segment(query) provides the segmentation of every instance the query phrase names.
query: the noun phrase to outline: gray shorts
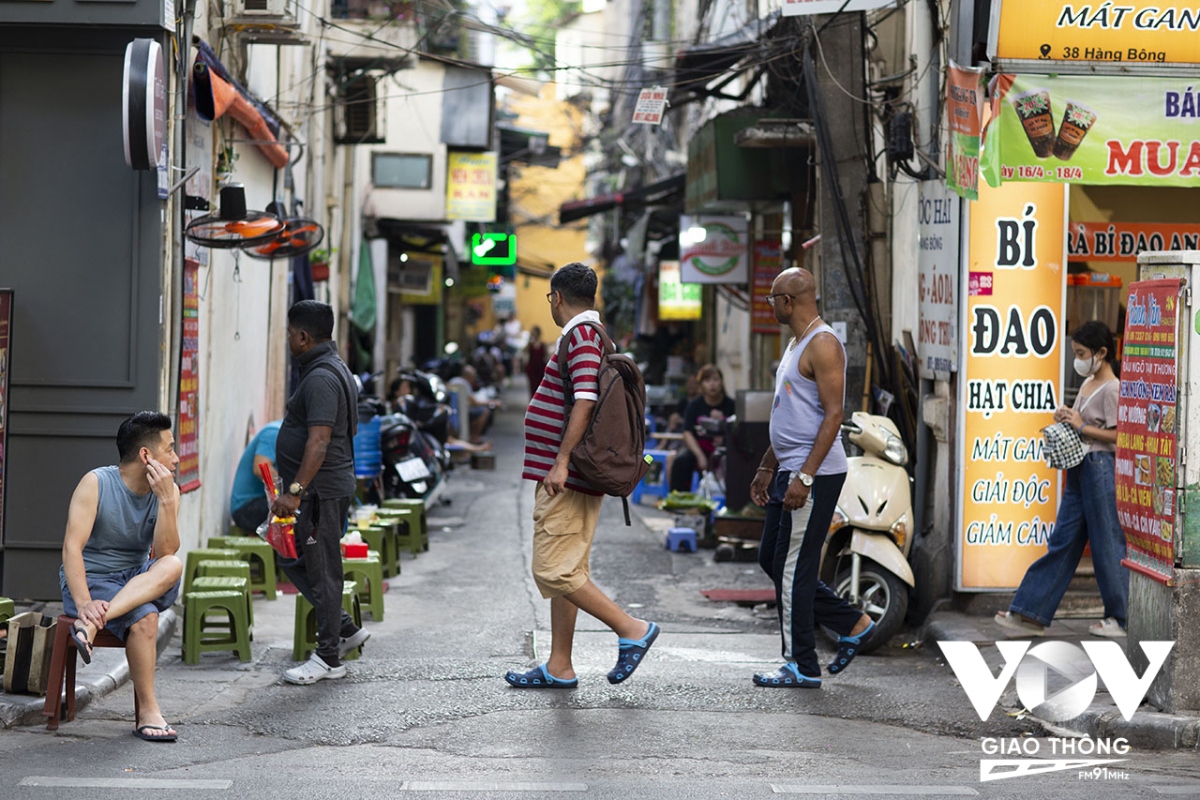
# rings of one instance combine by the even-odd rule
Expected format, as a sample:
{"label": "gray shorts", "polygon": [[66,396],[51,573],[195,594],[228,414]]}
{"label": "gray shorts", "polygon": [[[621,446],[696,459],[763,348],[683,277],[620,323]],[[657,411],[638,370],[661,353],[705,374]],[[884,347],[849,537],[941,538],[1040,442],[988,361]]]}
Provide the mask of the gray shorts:
{"label": "gray shorts", "polygon": [[[178,580],[175,585],[160,597],[148,603],[144,603],[118,618],[108,618],[105,628],[123,641],[126,640],[129,628],[135,623],[152,613],[160,613],[170,608],[178,598],[179,586]],[[149,560],[141,565],[117,573],[87,574],[87,580],[92,599],[97,600],[111,601],[124,586],[135,577],[148,571],[157,560]],[[63,601],[64,613],[74,617],[78,617],[78,609],[68,588],[64,570],[60,566],[60,585]]]}

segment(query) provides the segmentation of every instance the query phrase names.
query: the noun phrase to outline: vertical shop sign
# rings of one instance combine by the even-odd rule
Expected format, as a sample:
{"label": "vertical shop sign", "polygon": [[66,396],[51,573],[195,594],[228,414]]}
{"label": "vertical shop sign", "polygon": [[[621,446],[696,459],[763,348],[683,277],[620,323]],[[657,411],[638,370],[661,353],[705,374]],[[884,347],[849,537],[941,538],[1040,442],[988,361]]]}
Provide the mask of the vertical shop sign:
{"label": "vertical shop sign", "polygon": [[774,279],[782,272],[782,243],[778,240],[755,242],[753,250],[752,309],[752,332],[764,334],[779,334],[780,324],[775,317],[774,312],[766,297],[770,294]]}
{"label": "vertical shop sign", "polygon": [[702,308],[702,287],[699,283],[681,283],[679,262],[674,260],[664,260],[659,262],[659,293],[658,316],[660,321],[677,320],[696,320],[701,318]]}
{"label": "vertical shop sign", "polygon": [[947,187],[936,181],[927,181],[919,184],[918,201],[919,247],[919,279],[918,288],[919,310],[918,350],[920,374],[925,378],[948,380],[950,372],[957,371],[958,349],[957,299],[958,290],[960,223],[959,198]]}
{"label": "vertical shop sign", "polygon": [[946,107],[949,129],[946,158],[946,185],[963,198],[974,200],[978,198],[980,140],[984,99],[983,82],[984,70],[980,68],[961,67],[952,61],[947,69]]}
{"label": "vertical shop sign", "polygon": [[1128,542],[1126,565],[1165,583],[1173,577],[1177,434],[1176,394],[1178,357],[1177,326],[1181,279],[1148,280],[1132,284],[1128,296],[1121,368],[1116,451],[1116,491],[1118,514]]}
{"label": "vertical shop sign", "polygon": [[198,419],[199,375],[198,351],[199,337],[199,320],[198,261],[188,257],[185,261],[183,273],[183,309],[178,408],[179,416],[177,451],[179,458],[178,476],[181,492],[188,492],[199,488]]}
{"label": "vertical shop sign", "polygon": [[485,222],[494,222],[496,218],[496,207],[497,159],[495,153],[449,152],[447,158],[447,176],[446,219]]}
{"label": "vertical shop sign", "polygon": [[9,374],[11,367],[11,341],[13,302],[13,290],[0,290],[0,543],[4,542],[3,533],[5,488],[7,484],[6,464],[5,459],[7,448],[7,429],[9,386]]}
{"label": "vertical shop sign", "polygon": [[1065,241],[1066,187],[1059,185],[990,188],[981,184],[978,202],[969,204],[967,272],[970,277],[961,322],[966,350],[959,382],[960,454],[958,580],[959,589],[1009,589],[1017,586],[1029,565],[1043,553],[1056,518],[1060,475],[1044,461],[1040,429],[1053,422],[1053,412],[1060,404],[1065,283]]}

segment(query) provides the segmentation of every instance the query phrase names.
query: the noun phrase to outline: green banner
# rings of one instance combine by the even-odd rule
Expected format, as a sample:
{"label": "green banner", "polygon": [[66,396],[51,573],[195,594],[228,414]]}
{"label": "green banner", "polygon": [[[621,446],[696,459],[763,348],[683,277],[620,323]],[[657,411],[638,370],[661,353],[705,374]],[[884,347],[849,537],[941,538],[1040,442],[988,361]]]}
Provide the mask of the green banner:
{"label": "green banner", "polygon": [[1039,181],[1105,185],[1195,186],[1200,173],[1200,94],[1195,80],[1154,77],[1000,75],[992,82],[992,117],[985,134],[980,168],[989,185],[998,186],[1001,181]]}

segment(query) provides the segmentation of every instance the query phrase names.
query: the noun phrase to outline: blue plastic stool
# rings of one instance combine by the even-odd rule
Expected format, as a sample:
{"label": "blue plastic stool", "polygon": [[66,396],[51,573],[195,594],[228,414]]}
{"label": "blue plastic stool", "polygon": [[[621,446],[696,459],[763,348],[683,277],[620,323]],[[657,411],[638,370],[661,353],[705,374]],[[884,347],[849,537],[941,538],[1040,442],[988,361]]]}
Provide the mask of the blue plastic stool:
{"label": "blue plastic stool", "polygon": [[645,455],[653,459],[649,470],[631,494],[630,501],[635,504],[640,503],[643,494],[656,497],[665,498],[669,493],[669,478],[666,467],[666,461],[670,451],[663,450],[646,450]]}
{"label": "blue plastic stool", "polygon": [[695,530],[690,528],[672,528],[668,530],[665,542],[665,548],[678,553],[682,547],[693,553],[697,552],[697,535]]}

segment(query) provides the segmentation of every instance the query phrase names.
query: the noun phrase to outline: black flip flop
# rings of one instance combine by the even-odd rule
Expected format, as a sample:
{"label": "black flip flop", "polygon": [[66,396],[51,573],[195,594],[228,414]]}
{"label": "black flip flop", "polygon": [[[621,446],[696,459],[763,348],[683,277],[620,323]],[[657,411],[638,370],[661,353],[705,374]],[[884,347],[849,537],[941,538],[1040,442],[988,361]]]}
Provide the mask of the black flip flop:
{"label": "black flip flop", "polygon": [[88,640],[86,630],[78,626],[78,622],[72,624],[71,629],[71,637],[75,645],[84,664],[87,665],[91,663],[93,646]]}
{"label": "black flip flop", "polygon": [[173,733],[163,736],[148,735],[144,732],[148,730],[168,731],[173,729],[168,725],[161,726],[149,725],[141,725],[133,731],[133,735],[145,741],[160,742],[173,742],[177,741],[177,733]]}

